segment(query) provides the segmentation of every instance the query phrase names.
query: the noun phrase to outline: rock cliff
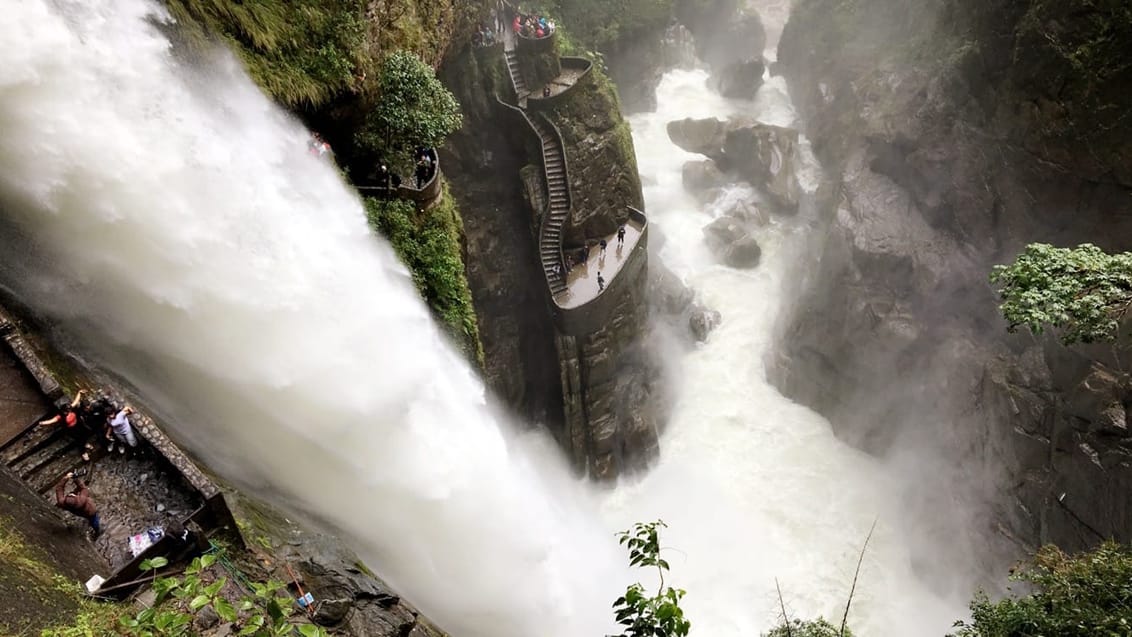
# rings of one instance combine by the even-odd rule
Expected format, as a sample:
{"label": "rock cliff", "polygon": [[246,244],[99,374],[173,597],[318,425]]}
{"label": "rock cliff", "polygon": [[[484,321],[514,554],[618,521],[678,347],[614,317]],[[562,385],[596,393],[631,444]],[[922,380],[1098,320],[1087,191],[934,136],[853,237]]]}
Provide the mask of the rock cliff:
{"label": "rock cliff", "polygon": [[1063,347],[1052,339],[1007,334],[986,276],[993,264],[1009,262],[1025,243],[1041,241],[1070,246],[1089,240],[1111,250],[1132,249],[1132,122],[1126,116],[1132,100],[1125,88],[1132,77],[1132,14],[1119,3],[990,0],[978,2],[799,1],[782,36],[778,59],[807,132],[837,191],[814,239],[815,258],[795,314],[784,319],[779,350],[771,366],[782,391],[831,417],[841,437],[905,467],[910,474],[909,504],[938,524],[934,533],[977,565],[988,554],[1012,552],[999,543],[975,541],[961,550],[948,536],[972,523],[987,537],[1007,539],[1014,548],[1050,541],[1073,550],[1096,542],[1100,535],[1132,540],[1132,439],[1124,415],[1130,370],[1128,353],[1103,347]]}
{"label": "rock cliff", "polygon": [[[659,373],[646,344],[648,306],[643,295],[648,268],[637,269],[610,283],[597,316],[585,317],[592,329],[566,334],[554,319],[556,311],[537,252],[539,227],[546,196],[539,140],[520,115],[494,101],[512,94],[500,47],[467,49],[442,68],[442,77],[465,106],[466,125],[446,146],[446,171],[464,215],[469,280],[481,326],[487,379],[500,398],[528,422],[543,424],[560,442],[578,470],[598,479],[610,479],[644,464],[655,455],[659,409],[654,409]],[[582,243],[610,237],[628,217],[628,206],[644,207],[629,128],[620,113],[615,88],[596,66],[564,94],[539,107],[561,132],[569,173],[572,204],[563,244],[572,254]]]}

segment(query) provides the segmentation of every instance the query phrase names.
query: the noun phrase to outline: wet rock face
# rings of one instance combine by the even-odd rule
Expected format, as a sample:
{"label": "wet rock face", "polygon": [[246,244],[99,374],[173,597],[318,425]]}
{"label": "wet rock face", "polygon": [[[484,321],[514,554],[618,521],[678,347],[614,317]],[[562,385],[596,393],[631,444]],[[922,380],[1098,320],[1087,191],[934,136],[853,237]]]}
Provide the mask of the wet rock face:
{"label": "wet rock face", "polygon": [[565,147],[571,194],[571,214],[565,230],[567,243],[576,245],[610,235],[628,218],[627,206],[643,209],[643,197],[630,130],[618,107],[617,97],[613,86],[596,67],[574,86],[569,98],[554,109],[551,118],[561,132]]}
{"label": "wet rock face", "polygon": [[719,189],[728,184],[729,180],[718,168],[712,160],[687,161],[682,168],[682,181],[685,189],[703,203],[713,200],[718,195]]}
{"label": "wet rock face", "polygon": [[710,332],[716,328],[722,321],[722,316],[718,311],[712,310],[700,310],[693,313],[689,320],[689,327],[698,342],[705,342],[708,338]]}
{"label": "wet rock face", "polygon": [[724,122],[714,118],[700,119],[687,118],[669,123],[667,127],[670,139],[684,150],[705,155],[713,161],[720,170],[743,179],[761,191],[779,212],[793,213],[797,211],[801,194],[801,188],[794,168],[798,142],[798,132],[791,129],[763,124],[743,117]]}
{"label": "wet rock face", "polygon": [[[648,326],[649,307],[645,295],[650,266],[638,272],[634,280],[619,280],[617,291],[621,296],[601,328],[588,334],[577,336],[558,335],[557,342],[563,385],[566,427],[560,439],[570,454],[575,467],[593,479],[607,481],[646,467],[658,454],[658,434],[665,417],[666,399],[659,364],[650,345]],[[672,302],[679,304],[681,300],[673,297]]]}
{"label": "wet rock face", "polygon": [[[977,531],[1029,545],[1051,541],[1074,550],[1097,540],[1090,527],[1127,542],[1132,525],[1127,487],[1132,483],[1132,439],[1127,432],[1128,362],[1102,346],[1065,348],[1052,339],[1007,334],[986,276],[993,264],[1009,262],[1024,244],[1038,240],[1067,246],[1089,241],[1111,250],[1132,249],[1132,190],[1124,176],[1131,165],[1126,151],[1132,123],[1112,121],[1112,108],[1097,108],[1099,95],[1126,112],[1132,105],[1127,87],[1127,52],[1108,51],[1083,75],[1061,53],[1067,44],[1092,40],[1078,3],[990,2],[953,6],[949,13],[873,0],[855,3],[853,11],[827,0],[801,0],[783,34],[778,57],[806,131],[828,173],[842,176],[814,246],[817,266],[794,316],[788,320],[771,374],[784,393],[827,414],[840,436],[878,455],[902,453],[943,459],[932,489],[949,490],[957,501],[980,504],[988,512]],[[907,65],[899,56],[912,46],[928,63]],[[1093,83],[1090,90],[1074,90],[1080,82]]]}
{"label": "wet rock face", "polygon": [[712,84],[720,94],[725,97],[737,99],[753,99],[762,83],[765,65],[761,57],[760,58],[735,62],[725,66],[713,76]]}

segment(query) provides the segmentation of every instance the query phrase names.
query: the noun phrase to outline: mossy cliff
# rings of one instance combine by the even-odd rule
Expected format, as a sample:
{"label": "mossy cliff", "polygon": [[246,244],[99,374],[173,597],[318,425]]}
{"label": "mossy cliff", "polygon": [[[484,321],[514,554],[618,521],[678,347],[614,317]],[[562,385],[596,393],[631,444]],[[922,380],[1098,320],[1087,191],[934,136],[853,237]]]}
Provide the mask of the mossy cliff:
{"label": "mossy cliff", "polygon": [[878,0],[804,0],[798,3],[782,37],[778,57],[805,130],[836,191],[813,249],[820,258],[796,314],[786,322],[774,376],[784,392],[830,416],[843,437],[880,456],[939,459],[920,464],[909,497],[933,521],[932,511],[961,502],[983,522],[973,546],[958,546],[965,518],[939,519],[932,532],[975,572],[990,565],[986,554],[1003,555],[1050,540],[1073,550],[1096,542],[1096,532],[1128,542],[1132,519],[1126,494],[1132,486],[1132,445],[1123,408],[1129,398],[1128,356],[1099,347],[1065,348],[1052,340],[1007,334],[986,276],[993,264],[1009,262],[1027,242],[1041,241],[1068,246],[1087,241],[1115,250],[1132,249],[1132,121],[1126,115],[1132,107],[1132,11],[1126,3],[1089,1],[889,2]]}
{"label": "mossy cliff", "polygon": [[[537,250],[545,187],[539,140],[521,115],[496,103],[495,97],[510,98],[511,90],[501,47],[474,48],[449,60],[440,74],[465,105],[466,126],[450,140],[446,150],[455,195],[465,213],[469,278],[481,324],[488,380],[494,391],[529,422],[543,424],[561,443],[580,471],[607,480],[643,465],[656,454],[656,433],[661,416],[654,410],[657,372],[646,343],[647,311],[643,296],[646,268],[640,268],[617,285],[618,300],[593,333],[565,336],[559,332]],[[572,206],[563,244],[566,251],[611,235],[627,216],[627,206],[642,207],[641,189],[629,127],[620,113],[616,90],[596,63],[573,87],[544,103],[534,97],[527,102],[532,116],[543,114],[560,130],[567,160]],[[590,63],[563,59],[562,67],[577,73]],[[559,43],[569,42],[568,27],[559,22]]]}
{"label": "mossy cliff", "polygon": [[629,123],[622,117],[616,88],[599,66],[595,64],[564,99],[556,104],[550,114],[562,135],[566,150],[573,205],[573,212],[567,228],[567,242],[577,244],[612,234],[628,216],[627,206],[644,209],[643,198]]}

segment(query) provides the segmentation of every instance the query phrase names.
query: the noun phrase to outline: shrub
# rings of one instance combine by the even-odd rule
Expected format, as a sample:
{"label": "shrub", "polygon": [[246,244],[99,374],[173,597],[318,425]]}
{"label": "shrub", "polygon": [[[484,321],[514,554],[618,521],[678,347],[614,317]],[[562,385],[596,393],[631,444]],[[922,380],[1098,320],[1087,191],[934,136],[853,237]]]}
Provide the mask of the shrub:
{"label": "shrub", "polygon": [[1029,594],[992,603],[985,594],[979,594],[971,604],[972,622],[956,622],[958,630],[952,637],[1126,637],[1132,634],[1132,549],[1109,541],[1091,552],[1071,557],[1053,546],[1044,547],[1037,554],[1032,563],[1016,572],[1011,579],[1027,583],[1034,590]]}
{"label": "shrub", "polygon": [[459,129],[462,124],[462,117],[457,99],[437,79],[433,70],[414,54],[406,51],[397,51],[388,56],[381,64],[378,80],[378,103],[367,113],[364,124],[355,136],[358,146],[364,150],[390,159],[402,155],[417,146],[434,147],[440,145],[448,135]]}
{"label": "shrub", "polygon": [[804,621],[795,619],[786,624],[779,625],[762,637],[852,637],[852,632],[846,629],[843,635],[838,629],[823,618],[810,621]]}
{"label": "shrub", "polygon": [[465,274],[461,248],[462,222],[452,200],[446,190],[440,203],[428,210],[418,211],[412,202],[394,199],[389,200],[366,198],[365,202],[368,220],[371,226],[389,240],[399,258],[411,271],[414,282],[420,293],[470,360],[482,364],[483,355],[475,312]]}

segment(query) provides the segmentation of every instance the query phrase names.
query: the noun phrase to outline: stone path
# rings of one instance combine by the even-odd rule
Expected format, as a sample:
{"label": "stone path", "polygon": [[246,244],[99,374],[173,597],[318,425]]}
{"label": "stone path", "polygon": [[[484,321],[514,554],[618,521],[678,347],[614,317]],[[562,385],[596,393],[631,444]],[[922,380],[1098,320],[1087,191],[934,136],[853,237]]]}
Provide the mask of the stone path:
{"label": "stone path", "polygon": [[[598,287],[597,276],[600,271],[607,288],[629,259],[641,236],[643,228],[638,222],[630,220],[626,225],[626,234],[623,246],[618,247],[616,233],[606,236],[607,246],[605,256],[601,255],[600,245],[596,243],[587,249],[587,259],[585,264],[572,267],[567,277],[567,289],[555,296],[556,304],[565,309],[576,308],[596,298],[601,292]],[[568,260],[574,255],[567,254]]]}

